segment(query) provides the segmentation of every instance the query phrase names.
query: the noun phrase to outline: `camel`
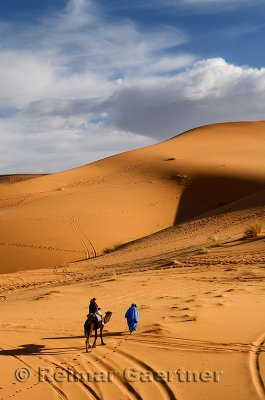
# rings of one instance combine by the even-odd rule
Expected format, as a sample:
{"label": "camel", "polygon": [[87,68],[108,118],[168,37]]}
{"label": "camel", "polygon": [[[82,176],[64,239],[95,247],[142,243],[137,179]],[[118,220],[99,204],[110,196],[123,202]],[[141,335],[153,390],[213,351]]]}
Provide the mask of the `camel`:
{"label": "camel", "polygon": [[111,318],[112,314],[112,312],[108,311],[105,314],[104,319],[104,323],[103,325],[102,321],[98,321],[96,316],[90,315],[89,319],[87,319],[85,323],[84,328],[86,339],[86,352],[88,352],[88,348],[91,348],[89,341],[91,335],[94,329],[95,333],[95,337],[94,342],[92,347],[95,348],[98,334],[97,332],[99,328],[100,330],[101,345],[105,345],[102,335],[105,324],[109,322]]}

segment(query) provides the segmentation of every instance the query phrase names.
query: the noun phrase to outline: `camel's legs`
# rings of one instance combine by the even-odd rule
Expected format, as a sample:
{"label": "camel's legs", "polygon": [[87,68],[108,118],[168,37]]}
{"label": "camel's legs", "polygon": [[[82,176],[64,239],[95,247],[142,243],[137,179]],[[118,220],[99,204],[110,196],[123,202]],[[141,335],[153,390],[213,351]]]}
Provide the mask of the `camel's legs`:
{"label": "camel's legs", "polygon": [[100,329],[100,333],[101,343],[102,345],[106,345],[105,344],[103,340],[103,330],[104,326],[103,325]]}
{"label": "camel's legs", "polygon": [[86,352],[88,352],[88,348],[90,348],[91,347],[89,341],[91,335],[93,330],[93,325],[92,322],[88,329],[86,333]]}
{"label": "camel's legs", "polygon": [[99,328],[96,328],[95,331],[95,337],[94,342],[92,347],[95,348],[96,347],[97,335],[98,337],[97,329]]}

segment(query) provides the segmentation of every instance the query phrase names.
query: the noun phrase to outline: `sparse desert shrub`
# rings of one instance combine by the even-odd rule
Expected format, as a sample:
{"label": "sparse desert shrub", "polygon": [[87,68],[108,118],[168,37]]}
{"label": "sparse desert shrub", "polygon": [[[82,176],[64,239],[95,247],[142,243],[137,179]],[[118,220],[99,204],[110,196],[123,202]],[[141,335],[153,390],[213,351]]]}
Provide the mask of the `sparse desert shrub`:
{"label": "sparse desert shrub", "polygon": [[208,240],[212,242],[212,246],[216,247],[220,247],[221,246],[221,242],[219,237],[216,235],[213,234],[209,236],[208,239]]}
{"label": "sparse desert shrub", "polygon": [[171,175],[170,180],[176,181],[180,186],[187,186],[189,183],[191,178],[188,175],[184,174],[179,174],[177,175],[172,176]]}
{"label": "sparse desert shrub", "polygon": [[210,252],[210,250],[208,248],[204,247],[203,247],[198,250],[199,253],[197,254],[206,254]]}
{"label": "sparse desert shrub", "polygon": [[108,283],[110,281],[116,281],[117,279],[117,274],[114,272],[110,274],[108,280],[107,278]]}
{"label": "sparse desert shrub", "polygon": [[172,265],[181,266],[183,266],[183,263],[181,261],[177,260],[172,260]]}
{"label": "sparse desert shrub", "polygon": [[243,238],[247,239],[248,238],[253,238],[257,237],[262,234],[263,228],[263,224],[259,222],[255,222],[255,223],[246,228],[243,235]]}
{"label": "sparse desert shrub", "polygon": [[114,252],[114,248],[112,247],[106,247],[102,250],[102,254],[107,254],[112,252],[113,250]]}
{"label": "sparse desert shrub", "polygon": [[116,243],[118,244],[114,244],[114,245],[109,247],[105,247],[102,251],[102,254],[107,254],[112,252],[116,250],[122,246],[124,244],[122,243]]}

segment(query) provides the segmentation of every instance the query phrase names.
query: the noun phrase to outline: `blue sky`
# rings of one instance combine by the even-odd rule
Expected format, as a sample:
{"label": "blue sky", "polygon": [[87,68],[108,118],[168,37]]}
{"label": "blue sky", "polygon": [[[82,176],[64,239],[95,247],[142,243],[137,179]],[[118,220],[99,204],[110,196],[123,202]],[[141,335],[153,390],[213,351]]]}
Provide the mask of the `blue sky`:
{"label": "blue sky", "polygon": [[265,6],[264,0],[85,0],[10,0],[0,5],[0,137],[2,153],[0,161],[0,173],[54,172],[78,166],[123,151],[155,143],[197,126],[214,122],[265,119],[265,54],[264,50],[265,28],[264,18]]}

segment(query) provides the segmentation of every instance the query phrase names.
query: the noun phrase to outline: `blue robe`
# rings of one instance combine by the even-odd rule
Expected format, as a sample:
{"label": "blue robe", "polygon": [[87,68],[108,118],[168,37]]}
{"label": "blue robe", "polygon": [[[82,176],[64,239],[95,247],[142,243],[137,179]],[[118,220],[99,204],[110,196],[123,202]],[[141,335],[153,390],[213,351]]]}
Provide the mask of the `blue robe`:
{"label": "blue robe", "polygon": [[127,321],[130,332],[134,331],[137,329],[137,325],[139,318],[139,314],[138,310],[135,306],[131,306],[127,311],[125,315],[125,318],[127,318]]}

